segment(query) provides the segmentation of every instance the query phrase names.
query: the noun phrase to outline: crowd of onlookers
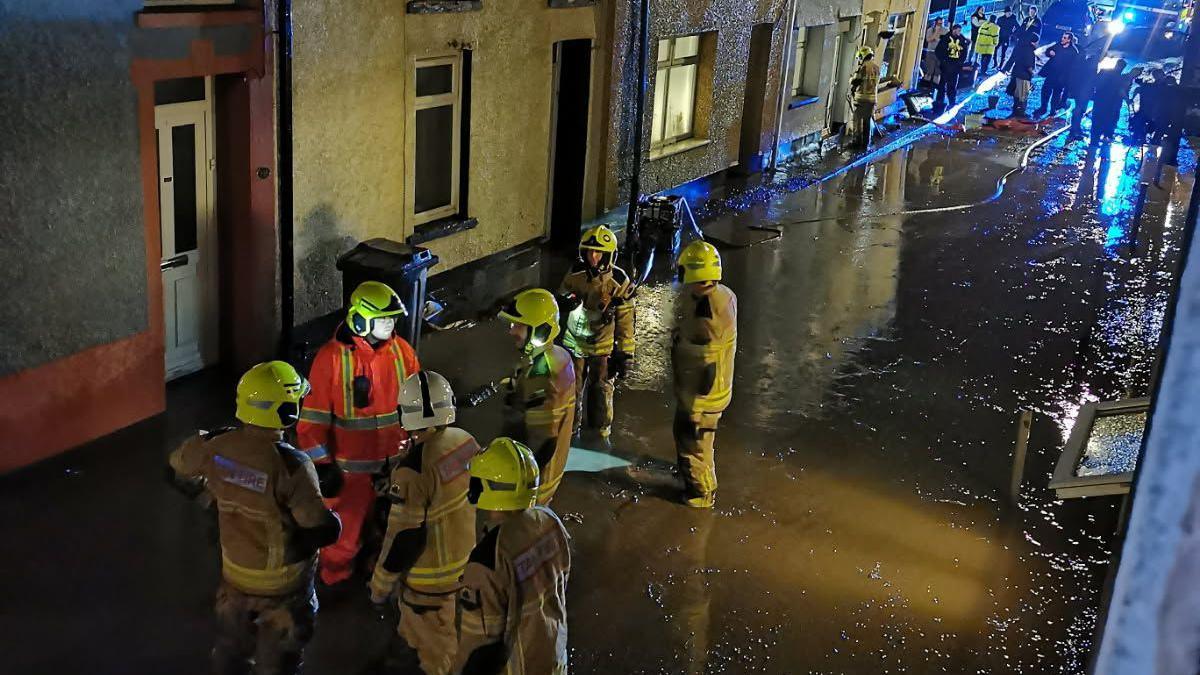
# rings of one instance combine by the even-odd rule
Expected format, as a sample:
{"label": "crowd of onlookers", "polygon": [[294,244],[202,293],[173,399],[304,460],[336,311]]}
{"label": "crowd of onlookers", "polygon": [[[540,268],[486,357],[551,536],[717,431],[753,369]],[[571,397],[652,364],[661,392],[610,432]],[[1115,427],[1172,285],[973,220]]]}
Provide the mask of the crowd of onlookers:
{"label": "crowd of onlookers", "polygon": [[[934,111],[937,115],[956,102],[959,84],[967,86],[997,70],[1010,75],[1006,92],[1013,99],[1012,116],[1041,118],[1072,107],[1071,136],[1083,137],[1082,122],[1090,102],[1092,111],[1091,140],[1095,143],[1113,139],[1123,105],[1138,100],[1130,122],[1131,142],[1153,141],[1170,123],[1168,100],[1177,84],[1175,77],[1158,68],[1135,67],[1127,72],[1125,59],[1106,58],[1106,54],[1083,54],[1074,33],[1064,31],[1055,42],[1040,48],[1043,27],[1036,8],[1030,6],[1020,18],[1009,5],[999,14],[988,15],[978,6],[967,23],[947,26],[942,18],[936,18],[926,31],[922,81],[934,91]],[[1027,112],[1034,78],[1042,79],[1038,108],[1029,116]]]}

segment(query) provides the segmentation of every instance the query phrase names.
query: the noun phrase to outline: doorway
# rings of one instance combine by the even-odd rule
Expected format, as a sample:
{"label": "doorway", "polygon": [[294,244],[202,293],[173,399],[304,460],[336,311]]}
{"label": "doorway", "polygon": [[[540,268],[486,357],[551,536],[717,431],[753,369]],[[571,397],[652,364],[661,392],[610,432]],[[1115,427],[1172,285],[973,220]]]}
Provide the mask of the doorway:
{"label": "doorway", "polygon": [[851,20],[843,20],[838,23],[834,47],[832,53],[834,61],[833,74],[828,91],[826,114],[826,131],[832,134],[845,127],[849,116],[848,89],[851,70],[854,66],[853,49],[856,42],[853,38],[853,25]]}
{"label": "doorway", "polygon": [[217,274],[218,269],[214,203],[215,160],[213,150],[212,78],[187,78],[156,83],[155,125],[158,155],[158,182],[160,203],[161,269],[162,273],[166,375],[168,381],[199,370],[217,362],[218,304]]}
{"label": "doorway", "polygon": [[751,37],[741,124],[738,167],[740,173],[750,174],[761,171],[763,155],[761,151],[763,111],[774,24],[762,23],[753,26]]}
{"label": "doorway", "polygon": [[553,86],[551,128],[550,173],[548,203],[549,237],[556,247],[573,247],[578,244],[581,226],[587,149],[591,76],[591,57],[592,43],[590,39],[577,39],[556,42],[553,47]]}

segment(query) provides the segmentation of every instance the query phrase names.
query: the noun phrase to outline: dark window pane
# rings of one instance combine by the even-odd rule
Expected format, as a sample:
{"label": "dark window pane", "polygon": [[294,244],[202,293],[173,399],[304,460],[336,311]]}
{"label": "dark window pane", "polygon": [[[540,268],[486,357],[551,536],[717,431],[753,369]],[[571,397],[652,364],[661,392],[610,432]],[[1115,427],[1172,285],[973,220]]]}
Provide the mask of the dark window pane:
{"label": "dark window pane", "polygon": [[453,66],[449,64],[434,66],[418,67],[416,71],[416,93],[417,97],[450,93],[453,88]]}
{"label": "dark window pane", "polygon": [[420,213],[451,204],[453,132],[453,106],[435,107],[416,111],[415,186],[415,212]]}
{"label": "dark window pane", "polygon": [[195,125],[180,125],[171,128],[173,157],[172,178],[174,201],[175,253],[190,251],[197,248],[197,190],[195,132]]}
{"label": "dark window pane", "polygon": [[205,83],[203,77],[193,77],[191,78],[182,78],[158,81],[154,83],[155,105],[160,105],[192,101],[203,101],[205,97]]}

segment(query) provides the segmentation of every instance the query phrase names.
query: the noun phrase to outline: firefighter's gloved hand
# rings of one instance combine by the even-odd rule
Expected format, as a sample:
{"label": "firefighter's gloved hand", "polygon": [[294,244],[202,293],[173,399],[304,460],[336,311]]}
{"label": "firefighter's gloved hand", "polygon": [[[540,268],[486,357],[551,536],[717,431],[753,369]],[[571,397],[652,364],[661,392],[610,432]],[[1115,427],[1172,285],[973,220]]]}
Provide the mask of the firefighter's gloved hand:
{"label": "firefighter's gloved hand", "polygon": [[571,293],[566,293],[568,294],[561,295],[557,298],[560,309],[560,312],[568,313],[579,307],[582,303],[582,299],[575,294]]}
{"label": "firefighter's gloved hand", "polygon": [[609,377],[612,379],[623,379],[626,375],[633,358],[632,355],[624,352],[614,352],[609,359]]}
{"label": "firefighter's gloved hand", "polygon": [[344,480],[343,472],[335,462],[323,462],[315,465],[318,478],[319,488],[322,496],[327,499],[334,498],[340,493]]}

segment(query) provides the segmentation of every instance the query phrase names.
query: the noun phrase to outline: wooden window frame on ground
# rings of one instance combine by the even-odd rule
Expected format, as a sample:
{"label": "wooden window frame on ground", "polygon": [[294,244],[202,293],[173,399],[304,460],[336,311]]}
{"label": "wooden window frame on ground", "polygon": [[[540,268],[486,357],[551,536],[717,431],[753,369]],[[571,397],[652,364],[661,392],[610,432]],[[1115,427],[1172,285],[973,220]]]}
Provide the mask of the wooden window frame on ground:
{"label": "wooden window frame on ground", "polygon": [[[460,201],[460,173],[462,169],[462,138],[461,130],[463,71],[461,54],[412,60],[410,71],[410,83],[406,89],[410,112],[406,122],[406,204],[410,227],[458,214]],[[450,203],[420,212],[416,211],[417,158],[416,154],[417,140],[416,136],[417,116],[418,111],[452,105],[451,137],[451,151]],[[423,96],[417,96],[417,70],[445,65],[452,66],[451,88],[449,92]]]}
{"label": "wooden window frame on ground", "polygon": [[[656,61],[656,78],[652,112],[651,150],[660,152],[669,148],[673,145],[685,142],[696,137],[696,106],[699,77],[701,70],[702,34],[698,33],[659,39],[658,44],[659,50]],[[668,115],[670,108],[670,76],[673,69],[694,66],[691,86],[690,121],[686,132],[670,136],[666,135]],[[695,53],[683,56],[675,56],[676,47],[680,42],[694,37]],[[661,109],[659,103],[659,92],[661,92]],[[664,54],[664,42],[666,58],[662,58]],[[656,132],[659,137],[655,140]]]}

